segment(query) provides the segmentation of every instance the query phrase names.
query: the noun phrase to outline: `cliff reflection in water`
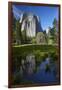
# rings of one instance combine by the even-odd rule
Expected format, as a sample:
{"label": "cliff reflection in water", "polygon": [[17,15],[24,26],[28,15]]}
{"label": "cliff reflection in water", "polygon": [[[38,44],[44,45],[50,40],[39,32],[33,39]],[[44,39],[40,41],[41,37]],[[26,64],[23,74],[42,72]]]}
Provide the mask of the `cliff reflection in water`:
{"label": "cliff reflection in water", "polygon": [[[52,57],[48,56],[39,62],[37,62],[39,61],[35,59],[37,59],[35,55],[33,54],[29,54],[24,58],[26,59],[19,58],[20,59],[19,62],[20,61],[17,67],[15,64],[16,69],[12,70],[14,71],[14,84],[24,84],[29,83],[27,84],[31,83],[35,83],[33,84],[39,83],[41,84],[46,83],[50,83],[48,84],[52,83],[50,84],[57,83],[58,83],[58,78],[56,77],[57,75],[57,66],[54,60],[52,60]],[[17,59],[18,61],[18,57]]]}
{"label": "cliff reflection in water", "polygon": [[20,68],[20,72],[23,76],[23,73],[30,74],[32,74],[35,69],[35,64],[36,66],[35,60],[35,56],[30,54],[26,56],[26,60],[22,59],[21,62]]}

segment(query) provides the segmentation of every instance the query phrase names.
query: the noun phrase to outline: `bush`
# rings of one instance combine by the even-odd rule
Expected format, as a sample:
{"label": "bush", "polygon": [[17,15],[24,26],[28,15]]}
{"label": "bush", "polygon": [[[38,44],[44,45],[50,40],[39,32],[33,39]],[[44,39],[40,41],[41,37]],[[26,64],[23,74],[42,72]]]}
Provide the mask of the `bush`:
{"label": "bush", "polygon": [[31,42],[32,44],[36,44],[36,39],[34,38],[32,38]]}

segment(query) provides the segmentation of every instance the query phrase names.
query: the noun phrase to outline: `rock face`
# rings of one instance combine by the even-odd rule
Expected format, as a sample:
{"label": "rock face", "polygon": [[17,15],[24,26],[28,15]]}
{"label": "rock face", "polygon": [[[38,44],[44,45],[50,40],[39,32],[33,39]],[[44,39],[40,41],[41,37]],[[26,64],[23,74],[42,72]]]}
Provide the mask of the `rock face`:
{"label": "rock face", "polygon": [[41,25],[40,24],[39,17],[34,15],[31,13],[23,13],[20,18],[21,30],[22,31],[26,30],[26,33],[25,34],[29,37],[35,37],[37,32],[40,31],[42,31]]}
{"label": "rock face", "polygon": [[33,38],[35,38],[37,41],[36,36],[37,38],[37,33],[40,32],[42,32],[43,34],[43,32],[40,22],[39,17],[35,15],[32,13],[28,13],[30,12],[26,13],[22,13],[20,17],[19,24],[19,30],[17,26],[17,30],[16,37],[17,35],[16,39],[16,43],[19,44],[26,44],[29,43],[27,44],[31,43]]}
{"label": "rock face", "polygon": [[36,38],[37,45],[38,44],[45,44],[46,43],[45,34],[44,36],[43,32],[38,32]]}

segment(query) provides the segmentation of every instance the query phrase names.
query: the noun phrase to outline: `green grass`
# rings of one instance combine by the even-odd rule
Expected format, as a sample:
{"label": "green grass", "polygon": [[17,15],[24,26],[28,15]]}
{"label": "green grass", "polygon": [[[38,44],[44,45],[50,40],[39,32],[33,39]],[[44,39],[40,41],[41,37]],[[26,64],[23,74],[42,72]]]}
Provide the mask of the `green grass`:
{"label": "green grass", "polygon": [[57,52],[57,47],[54,45],[16,45],[18,46],[13,46],[13,56],[24,56],[25,54],[25,56],[30,53],[33,53],[37,51],[46,52],[44,53],[49,52],[47,53],[53,52]]}

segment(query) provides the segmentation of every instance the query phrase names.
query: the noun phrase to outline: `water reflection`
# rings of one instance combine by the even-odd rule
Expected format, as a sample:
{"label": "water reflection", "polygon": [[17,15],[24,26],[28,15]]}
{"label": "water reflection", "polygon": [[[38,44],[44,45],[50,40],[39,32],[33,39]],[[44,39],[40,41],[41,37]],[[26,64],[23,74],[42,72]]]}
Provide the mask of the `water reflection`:
{"label": "water reflection", "polygon": [[30,54],[26,56],[26,60],[22,59],[21,61],[20,70],[20,74],[24,75],[23,74],[23,73],[30,74],[32,74],[35,69],[35,64],[36,66],[35,60],[35,56],[31,54]]}
{"label": "water reflection", "polygon": [[[57,70],[55,62],[53,62],[52,58],[49,56],[46,57],[46,59],[45,57],[43,61],[42,59],[40,64],[37,64],[35,55],[33,54],[29,54],[27,55],[26,56],[24,60],[23,58],[19,60],[21,60],[21,62],[19,66],[19,70],[15,73],[14,74],[15,78],[14,81],[15,79],[14,83],[15,82],[18,84],[23,83],[21,84],[26,83],[43,83],[41,84],[46,83],[50,83],[48,84],[52,83],[51,84],[58,82],[58,79],[56,78],[57,72]],[[20,83],[17,82],[18,80],[19,82]]]}

